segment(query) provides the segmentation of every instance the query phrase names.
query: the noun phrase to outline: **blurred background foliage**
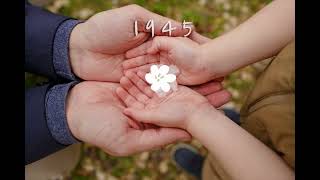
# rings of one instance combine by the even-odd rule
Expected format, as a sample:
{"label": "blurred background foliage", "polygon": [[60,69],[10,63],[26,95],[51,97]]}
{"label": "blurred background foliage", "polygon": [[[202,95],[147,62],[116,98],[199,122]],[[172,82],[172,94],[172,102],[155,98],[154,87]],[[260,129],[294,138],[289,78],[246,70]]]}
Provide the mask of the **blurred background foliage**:
{"label": "blurred background foliage", "polygon": [[[184,20],[192,22],[198,32],[210,38],[214,38],[223,34],[229,31],[247,19],[271,1],[272,0],[32,0],[31,3],[42,6],[52,12],[84,20],[98,12],[120,7],[130,4],[137,4],[153,12],[176,20],[181,22]],[[138,179],[148,180],[149,179],[159,179],[163,180],[170,179],[192,179],[194,178],[184,173],[173,165],[170,159],[170,151],[174,145],[171,145],[161,150],[141,153],[133,156],[117,158],[110,156],[97,148],[87,144],[83,144],[81,160],[71,175],[65,175],[65,179],[84,180],[99,180],[108,179],[112,180],[123,179],[133,180]],[[268,64],[269,60],[263,61],[236,71],[225,78],[224,85],[231,93],[233,97],[231,102],[224,106],[229,107],[239,110],[247,95],[254,84],[256,77],[263,68]],[[25,73],[25,87],[28,88],[47,81],[46,77],[43,77],[29,73]],[[205,148],[195,139],[190,143],[197,148],[204,155],[207,153]]]}

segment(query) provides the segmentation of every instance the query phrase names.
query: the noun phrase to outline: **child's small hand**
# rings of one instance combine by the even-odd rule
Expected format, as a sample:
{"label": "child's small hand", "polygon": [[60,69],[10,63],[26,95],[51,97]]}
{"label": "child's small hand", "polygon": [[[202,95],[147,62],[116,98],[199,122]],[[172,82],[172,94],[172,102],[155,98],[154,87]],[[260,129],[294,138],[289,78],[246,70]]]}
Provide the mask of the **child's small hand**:
{"label": "child's small hand", "polygon": [[[140,72],[137,75],[131,72],[125,74],[127,75],[121,78],[120,85],[122,86],[117,89],[117,94],[120,98],[126,105],[128,108],[124,110],[124,113],[137,121],[168,127],[173,127],[186,128],[189,120],[192,115],[200,110],[208,109],[212,109],[213,107],[208,100],[208,99],[187,87],[183,86],[179,86],[177,91],[172,92],[172,93],[165,97],[160,97],[151,90],[149,86],[141,77],[144,77],[144,73]],[[222,95],[219,101],[219,96],[217,96],[216,100],[221,102]]]}
{"label": "child's small hand", "polygon": [[180,73],[177,77],[178,84],[188,85],[192,85],[201,84],[206,82],[212,79],[210,72],[209,74],[208,65],[201,58],[202,53],[201,52],[200,44],[188,38],[178,37],[167,37],[159,36],[154,38],[154,39],[143,44],[138,47],[128,51],[126,55],[127,60],[123,62],[123,66],[124,70],[135,68],[132,70],[140,70],[144,71],[149,69],[150,65],[154,63],[166,64],[170,65],[173,64],[179,68]]}

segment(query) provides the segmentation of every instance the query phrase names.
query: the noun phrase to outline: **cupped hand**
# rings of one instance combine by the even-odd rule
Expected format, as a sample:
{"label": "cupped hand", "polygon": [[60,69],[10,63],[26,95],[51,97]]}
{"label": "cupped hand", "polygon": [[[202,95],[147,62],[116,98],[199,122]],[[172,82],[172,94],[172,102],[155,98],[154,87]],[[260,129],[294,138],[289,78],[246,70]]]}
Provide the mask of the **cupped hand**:
{"label": "cupped hand", "polygon": [[[153,124],[166,127],[176,127],[186,129],[190,117],[200,109],[214,109],[208,99],[190,88],[183,86],[178,86],[178,91],[173,91],[168,95],[164,97],[160,97],[155,93],[151,89],[143,79],[144,73],[138,71],[138,75],[131,72],[127,72],[125,77],[122,78],[120,82],[121,86],[116,90],[117,94],[127,106],[124,112],[127,116],[131,117],[135,120],[140,122]],[[228,101],[231,95],[225,90],[220,90],[212,100],[218,102],[215,104],[224,103]]]}
{"label": "cupped hand", "polygon": [[73,135],[80,140],[97,146],[101,148],[106,152],[112,155],[120,156],[124,156],[161,147],[179,140],[189,140],[190,136],[186,131],[174,128],[163,128],[163,127],[143,129],[143,130],[133,128],[129,125],[130,119],[122,113],[125,108],[125,106],[117,96],[115,92],[116,88],[120,85],[113,83],[85,81],[73,87],[70,91],[67,98],[67,106],[66,110],[68,125]]}
{"label": "cupped hand", "polygon": [[139,70],[144,71],[148,70],[150,66],[156,63],[171,65],[172,64],[178,67],[180,72],[177,77],[178,84],[189,85],[195,85],[204,83],[209,81],[213,79],[212,74],[207,64],[203,61],[202,54],[202,49],[199,43],[188,38],[182,37],[156,37],[151,40],[127,52],[126,55],[127,60],[123,62],[123,66],[124,70],[131,70],[135,71]]}
{"label": "cupped hand", "polygon": [[[124,61],[126,51],[138,46],[147,40],[150,36],[149,30],[146,30],[145,25],[150,19],[154,20],[155,26],[155,35],[168,35],[165,33],[161,32],[161,28],[169,21],[171,21],[173,27],[177,28],[172,32],[172,36],[182,36],[189,31],[186,29],[182,29],[182,24],[148,11],[137,5],[129,5],[127,6],[102,12],[101,12],[93,16],[83,23],[78,24],[73,30],[70,37],[70,43],[69,50],[71,66],[74,73],[80,78],[86,80],[106,81],[113,82],[118,82],[123,75],[121,63]],[[134,23],[137,19],[139,33],[135,37],[134,30]]]}

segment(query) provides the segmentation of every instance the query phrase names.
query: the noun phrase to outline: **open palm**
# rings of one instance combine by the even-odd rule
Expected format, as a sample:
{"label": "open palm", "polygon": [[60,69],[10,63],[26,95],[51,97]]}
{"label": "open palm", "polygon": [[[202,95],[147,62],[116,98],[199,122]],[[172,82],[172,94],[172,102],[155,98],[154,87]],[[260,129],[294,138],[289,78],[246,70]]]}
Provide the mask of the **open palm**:
{"label": "open palm", "polygon": [[125,107],[121,100],[116,95],[115,90],[119,85],[112,83],[86,81],[80,83],[71,89],[67,101],[67,114],[68,124],[73,135],[82,141],[98,146],[110,154],[120,156],[127,155],[160,147],[174,142],[178,140],[186,140],[190,138],[190,135],[186,132],[182,130],[174,128],[151,128],[142,130],[133,128],[129,125],[130,118],[124,115],[122,112]]}
{"label": "open palm", "polygon": [[[203,96],[195,91],[187,87],[183,86],[179,86],[177,91],[172,91],[169,95],[164,97],[160,97],[155,93],[151,89],[142,78],[144,73],[138,73],[139,75],[129,72],[131,73],[126,73],[125,77],[121,78],[120,82],[121,86],[116,90],[117,94],[128,107],[124,112],[127,115],[133,118],[138,121],[146,123],[150,123],[155,124],[160,126],[185,128],[188,116],[201,107],[207,106],[212,108],[214,103],[210,103],[208,99]],[[224,102],[229,100],[225,90],[220,91],[215,94],[214,100],[217,102]],[[218,104],[215,105],[219,106]]]}

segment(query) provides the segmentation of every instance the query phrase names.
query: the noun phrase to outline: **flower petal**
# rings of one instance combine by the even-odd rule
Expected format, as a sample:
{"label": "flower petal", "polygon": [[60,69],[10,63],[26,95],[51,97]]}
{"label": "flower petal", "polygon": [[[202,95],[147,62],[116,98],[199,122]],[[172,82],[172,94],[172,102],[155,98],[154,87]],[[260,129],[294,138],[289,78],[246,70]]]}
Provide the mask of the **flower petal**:
{"label": "flower petal", "polygon": [[176,80],[176,76],[173,74],[168,74],[163,77],[163,81],[168,82],[170,83],[175,81]]}
{"label": "flower petal", "polygon": [[164,82],[163,82],[159,85],[161,85],[161,89],[165,92],[168,92],[170,89],[170,85],[168,83]]}
{"label": "flower petal", "polygon": [[160,74],[159,73],[159,70],[157,66],[158,65],[152,65],[150,68],[150,70],[151,74],[156,75]]}
{"label": "flower petal", "polygon": [[145,76],[145,80],[150,84],[152,84],[156,81],[154,77],[155,76],[150,73],[147,73]]}
{"label": "flower petal", "polygon": [[159,71],[162,75],[166,75],[169,71],[169,66],[165,65],[161,65],[163,66],[160,66]]}
{"label": "flower petal", "polygon": [[154,83],[151,85],[151,89],[155,92],[157,92],[160,88],[161,84],[160,86],[160,83],[156,82],[157,83]]}

